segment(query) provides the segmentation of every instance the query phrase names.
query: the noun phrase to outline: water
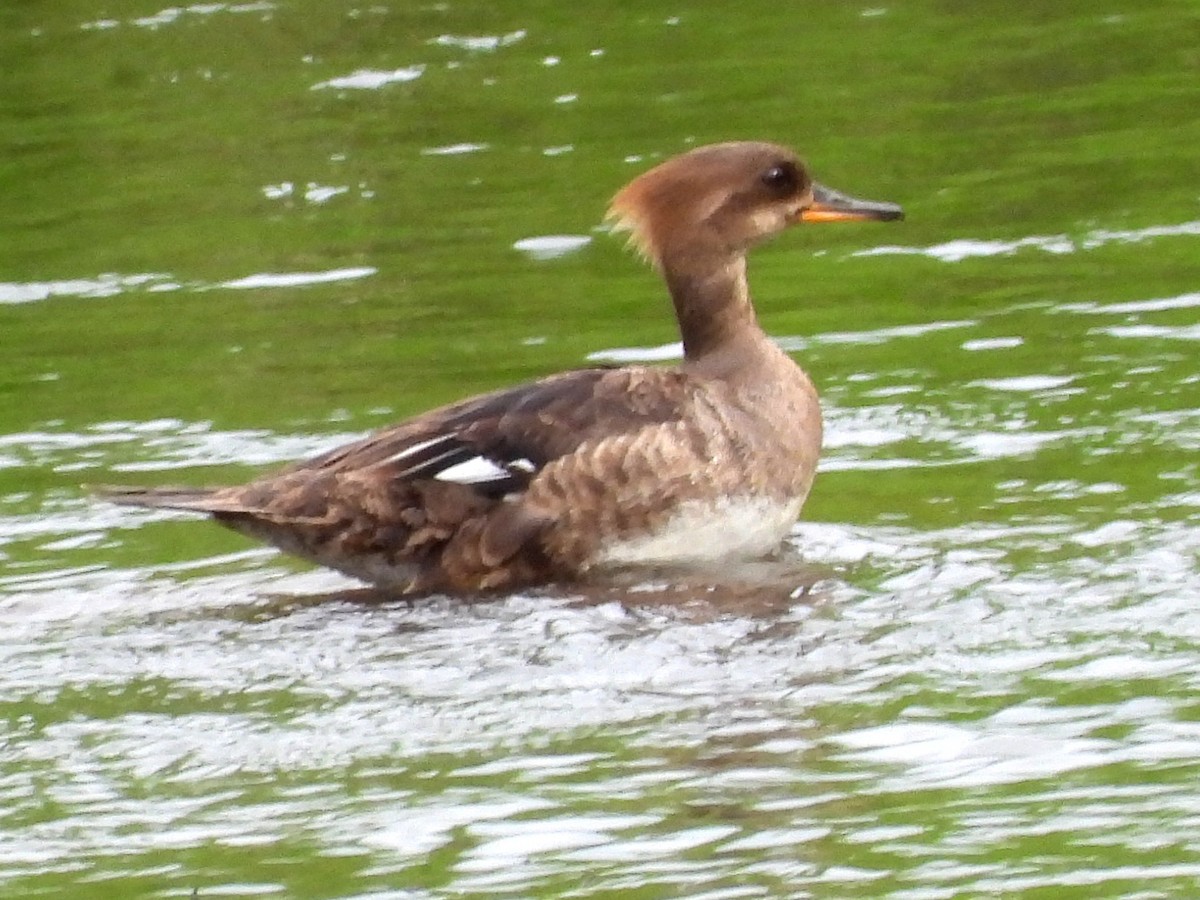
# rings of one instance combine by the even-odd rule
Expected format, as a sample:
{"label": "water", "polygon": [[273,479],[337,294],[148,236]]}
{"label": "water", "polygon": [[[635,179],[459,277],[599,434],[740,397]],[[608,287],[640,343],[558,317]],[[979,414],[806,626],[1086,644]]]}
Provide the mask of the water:
{"label": "water", "polygon": [[[0,232],[0,701],[7,721],[0,758],[0,895],[115,897],[972,897],[1194,897],[1200,887],[1200,412],[1196,350],[1200,304],[1196,8],[1188,3],[943,6],[810,4],[799,19],[776,5],[653,5],[591,18],[549,5],[151,4],[32,3],[0,13]],[[720,589],[655,579],[607,592],[531,592],[486,603],[387,601],[186,516],[97,505],[82,484],[235,481],[441,402],[592,360],[669,360],[679,353],[660,287],[598,224],[607,198],[627,177],[689,144],[734,137],[794,142],[831,186],[906,206],[903,225],[799,229],[753,257],[751,279],[766,328],[811,371],[822,390],[829,428],[819,483],[782,561],[746,570]]]}

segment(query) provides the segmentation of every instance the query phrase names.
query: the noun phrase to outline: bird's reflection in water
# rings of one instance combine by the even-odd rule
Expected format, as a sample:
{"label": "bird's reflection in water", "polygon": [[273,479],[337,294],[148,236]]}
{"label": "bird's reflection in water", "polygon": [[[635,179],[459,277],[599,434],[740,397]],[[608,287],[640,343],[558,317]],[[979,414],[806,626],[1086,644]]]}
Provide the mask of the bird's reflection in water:
{"label": "bird's reflection in water", "polygon": [[830,566],[807,563],[796,554],[786,553],[764,560],[724,561],[709,568],[690,567],[686,569],[664,568],[619,571],[572,586],[567,593],[575,605],[618,603],[631,608],[665,608],[681,612],[693,619],[730,615],[757,617],[775,617],[798,605],[819,602],[825,585],[838,575]]}
{"label": "bird's reflection in water", "polygon": [[[522,595],[559,603],[569,608],[583,608],[613,603],[635,610],[667,610],[692,622],[732,615],[759,618],[774,618],[797,606],[820,604],[841,574],[830,565],[807,562],[794,552],[785,552],[768,559],[715,563],[711,568],[699,567],[614,570],[595,574],[583,581],[543,586]],[[374,608],[465,609],[505,600],[506,594],[453,597],[442,594],[402,595],[371,587],[353,587],[308,595],[272,595],[246,612],[251,619],[267,619],[318,606],[343,604]]]}

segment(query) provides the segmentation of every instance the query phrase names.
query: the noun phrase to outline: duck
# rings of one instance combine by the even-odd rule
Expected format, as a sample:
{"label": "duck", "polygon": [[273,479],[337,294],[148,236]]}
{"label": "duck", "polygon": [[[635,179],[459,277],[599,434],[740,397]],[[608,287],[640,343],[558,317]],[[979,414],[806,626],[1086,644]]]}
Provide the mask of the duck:
{"label": "duck", "polygon": [[899,205],[853,198],[817,183],[795,151],[772,142],[740,141],[698,146],[644,171],[615,193],[606,218],[660,275],[671,298],[684,354],[679,366],[599,365],[562,372],[443,406],[244,484],[220,487],[106,487],[100,494],[116,504],[197,512],[253,539],[391,593],[477,595],[585,580],[608,571],[721,566],[729,561],[770,557],[793,528],[813,484],[822,441],[822,417],[817,390],[809,376],[761,328],[748,289],[746,260],[749,249],[795,225],[860,220],[890,221],[904,218]]}

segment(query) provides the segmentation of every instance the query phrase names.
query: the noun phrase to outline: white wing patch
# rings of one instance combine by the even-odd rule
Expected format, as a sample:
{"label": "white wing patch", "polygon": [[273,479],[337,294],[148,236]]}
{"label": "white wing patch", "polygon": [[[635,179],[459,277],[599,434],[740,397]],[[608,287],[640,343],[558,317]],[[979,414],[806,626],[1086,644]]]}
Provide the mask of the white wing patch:
{"label": "white wing patch", "polygon": [[509,480],[513,478],[513,470],[531,474],[536,468],[531,461],[523,458],[511,461],[507,466],[503,466],[483,456],[476,456],[448,467],[437,473],[435,477],[440,480],[456,482],[462,484],[481,484]]}
{"label": "white wing patch", "polygon": [[407,446],[383,460],[378,465],[394,468],[396,477],[412,479],[429,478],[466,485],[485,487],[510,487],[525,483],[538,467],[525,457],[508,460],[486,456],[475,451],[455,433],[443,433]]}
{"label": "white wing patch", "polygon": [[442,470],[435,475],[435,479],[466,484],[475,484],[504,479],[511,477],[509,471],[486,458],[481,456],[475,456]]}

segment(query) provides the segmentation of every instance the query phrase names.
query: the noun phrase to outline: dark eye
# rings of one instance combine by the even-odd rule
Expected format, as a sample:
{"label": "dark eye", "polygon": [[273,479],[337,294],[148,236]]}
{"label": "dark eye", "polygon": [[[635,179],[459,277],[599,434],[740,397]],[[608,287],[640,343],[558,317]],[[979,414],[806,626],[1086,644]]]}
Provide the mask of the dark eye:
{"label": "dark eye", "polygon": [[799,178],[796,166],[789,162],[772,165],[760,177],[762,183],[774,194],[782,196],[794,193],[799,189]]}

